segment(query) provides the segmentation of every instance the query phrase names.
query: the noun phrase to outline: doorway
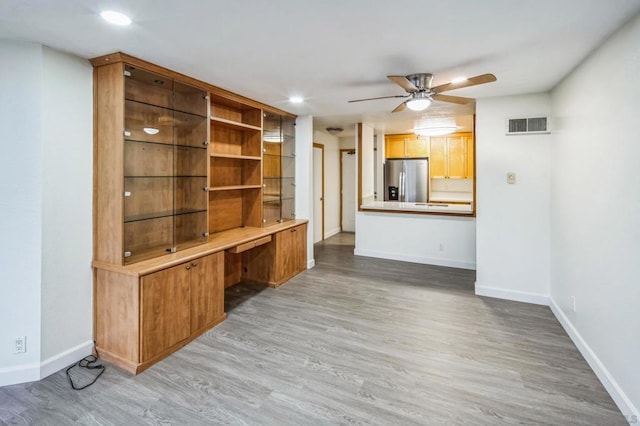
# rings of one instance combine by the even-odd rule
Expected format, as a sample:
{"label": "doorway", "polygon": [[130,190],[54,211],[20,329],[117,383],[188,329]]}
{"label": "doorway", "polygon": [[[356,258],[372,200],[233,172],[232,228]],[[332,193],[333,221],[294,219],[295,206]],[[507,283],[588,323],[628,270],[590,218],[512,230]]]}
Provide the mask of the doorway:
{"label": "doorway", "polygon": [[355,232],[355,223],[356,197],[355,190],[356,170],[355,171],[356,160],[355,149],[340,149],[341,162],[340,183],[341,192],[340,203],[340,219],[341,231],[346,232]]}
{"label": "doorway", "polygon": [[324,144],[313,143],[313,240],[314,244],[324,239]]}

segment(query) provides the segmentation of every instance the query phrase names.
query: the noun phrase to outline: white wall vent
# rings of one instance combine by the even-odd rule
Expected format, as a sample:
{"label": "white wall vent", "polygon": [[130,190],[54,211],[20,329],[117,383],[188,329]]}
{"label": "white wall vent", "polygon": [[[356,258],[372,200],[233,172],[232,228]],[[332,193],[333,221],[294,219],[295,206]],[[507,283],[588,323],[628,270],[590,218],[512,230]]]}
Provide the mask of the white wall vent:
{"label": "white wall vent", "polygon": [[549,116],[537,116],[539,117],[519,118],[513,118],[507,119],[506,126],[506,135],[532,134],[550,134],[549,120]]}

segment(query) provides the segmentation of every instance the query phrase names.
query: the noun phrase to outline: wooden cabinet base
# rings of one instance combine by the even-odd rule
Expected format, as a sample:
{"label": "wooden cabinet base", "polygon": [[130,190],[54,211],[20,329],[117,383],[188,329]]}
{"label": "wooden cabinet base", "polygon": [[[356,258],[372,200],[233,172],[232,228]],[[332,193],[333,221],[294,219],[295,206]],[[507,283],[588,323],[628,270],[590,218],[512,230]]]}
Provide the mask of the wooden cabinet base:
{"label": "wooden cabinet base", "polygon": [[224,252],[218,252],[199,257],[149,274],[137,275],[97,268],[95,278],[95,338],[98,352],[105,360],[130,372],[136,374],[175,351],[225,319],[224,306]]}
{"label": "wooden cabinet base", "polygon": [[243,253],[243,271],[242,278],[249,281],[267,285],[274,288],[280,286],[294,276],[306,269],[306,236],[307,224],[302,224],[276,233],[272,241]]}
{"label": "wooden cabinet base", "polygon": [[194,333],[186,339],[170,347],[151,358],[143,362],[137,362],[121,357],[98,345],[96,348],[101,359],[132,374],[138,374],[155,364],[186,345],[198,337],[225,320],[226,318],[226,314],[224,314],[212,323],[200,330]]}

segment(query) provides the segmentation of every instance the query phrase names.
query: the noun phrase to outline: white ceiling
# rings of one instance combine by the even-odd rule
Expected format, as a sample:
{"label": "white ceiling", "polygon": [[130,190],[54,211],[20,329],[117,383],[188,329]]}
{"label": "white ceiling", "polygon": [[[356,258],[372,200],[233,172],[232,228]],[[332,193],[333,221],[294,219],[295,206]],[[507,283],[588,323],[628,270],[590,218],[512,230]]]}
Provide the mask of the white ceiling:
{"label": "white ceiling", "polygon": [[[455,1],[413,0],[326,0],[322,1],[288,0],[93,0],[5,0],[0,3],[0,37],[37,42],[87,58],[122,51],[299,115],[311,114],[317,117],[316,127],[340,126],[349,131],[357,121],[371,122],[389,132],[410,129],[416,114],[409,111],[392,115],[388,113],[402,100],[392,99],[349,104],[346,100],[400,94],[404,91],[384,76],[426,72],[435,73],[434,86],[448,82],[454,77],[493,73],[499,78],[497,82],[447,93],[477,98],[549,91],[555,85],[610,34],[640,10],[640,0],[459,0]],[[116,27],[103,22],[97,13],[106,9],[119,10],[130,15],[135,23],[128,27]],[[455,115],[468,112],[450,108],[448,104],[435,103],[427,112],[432,115]],[[290,95],[304,96],[305,102],[297,106],[287,101]],[[606,84],[606,75],[593,84]]]}

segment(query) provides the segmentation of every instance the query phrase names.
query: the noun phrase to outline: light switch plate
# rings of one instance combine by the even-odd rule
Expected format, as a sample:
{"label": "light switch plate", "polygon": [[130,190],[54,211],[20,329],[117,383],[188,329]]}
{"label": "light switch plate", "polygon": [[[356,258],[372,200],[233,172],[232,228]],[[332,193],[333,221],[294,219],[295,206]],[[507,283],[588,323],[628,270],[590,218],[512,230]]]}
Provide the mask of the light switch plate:
{"label": "light switch plate", "polygon": [[514,172],[507,172],[506,176],[508,185],[509,184],[515,184],[516,182],[516,173]]}

